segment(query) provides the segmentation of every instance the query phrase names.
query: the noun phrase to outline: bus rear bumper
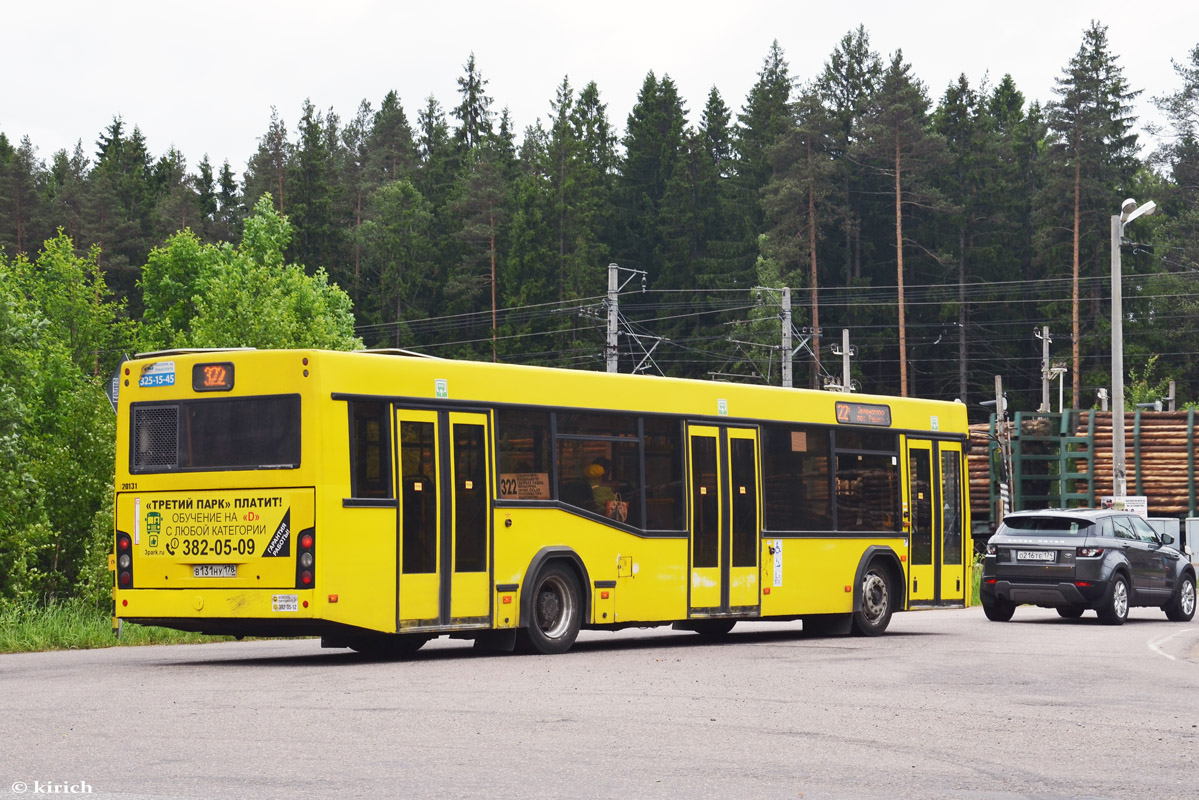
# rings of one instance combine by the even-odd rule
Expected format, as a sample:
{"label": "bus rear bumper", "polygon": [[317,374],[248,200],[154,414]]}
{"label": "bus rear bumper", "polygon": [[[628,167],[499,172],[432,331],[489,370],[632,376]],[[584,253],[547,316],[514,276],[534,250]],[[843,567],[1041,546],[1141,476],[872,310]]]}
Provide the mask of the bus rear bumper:
{"label": "bus rear bumper", "polygon": [[114,595],[117,620],[209,633],[225,633],[229,630],[208,630],[216,625],[224,629],[249,625],[285,629],[303,627],[301,623],[321,622],[315,618],[314,591],[247,589],[141,589],[117,590]]}

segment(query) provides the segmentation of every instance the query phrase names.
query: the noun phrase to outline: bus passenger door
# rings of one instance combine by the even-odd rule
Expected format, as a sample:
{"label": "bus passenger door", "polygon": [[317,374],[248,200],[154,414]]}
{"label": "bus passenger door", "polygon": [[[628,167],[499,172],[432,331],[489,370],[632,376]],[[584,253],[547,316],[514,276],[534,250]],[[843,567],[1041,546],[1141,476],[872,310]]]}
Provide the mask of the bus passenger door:
{"label": "bus passenger door", "polygon": [[702,617],[757,614],[760,606],[758,561],[760,546],[760,513],[757,468],[757,431],[753,429],[690,425],[688,429],[689,475],[689,534],[690,568],[689,613],[692,617]]}
{"label": "bus passenger door", "polygon": [[396,409],[397,465],[399,508],[397,538],[398,563],[397,629],[484,627],[490,623],[489,561],[490,549],[490,505],[487,418],[482,414],[401,409]]}
{"label": "bus passenger door", "polygon": [[907,444],[908,482],[907,490],[909,553],[908,597],[911,604],[933,604],[936,596],[936,571],[933,566],[934,562],[933,544],[937,534],[935,508],[933,442],[925,440],[914,440],[909,438]]}
{"label": "bus passenger door", "polygon": [[908,483],[907,487],[909,554],[909,600],[912,605],[958,604],[964,601],[962,450],[959,442],[907,439]]}
{"label": "bus passenger door", "polygon": [[490,549],[490,493],[487,415],[472,413],[448,413],[451,443],[449,473],[452,477],[451,526],[453,533],[450,551],[452,559],[450,601],[450,623],[457,625],[490,625],[489,561]]}
{"label": "bus passenger door", "polygon": [[940,461],[939,480],[939,499],[941,508],[940,533],[940,549],[938,561],[939,577],[939,601],[943,603],[964,603],[965,593],[963,486],[963,470],[962,447],[960,442],[937,442]]}

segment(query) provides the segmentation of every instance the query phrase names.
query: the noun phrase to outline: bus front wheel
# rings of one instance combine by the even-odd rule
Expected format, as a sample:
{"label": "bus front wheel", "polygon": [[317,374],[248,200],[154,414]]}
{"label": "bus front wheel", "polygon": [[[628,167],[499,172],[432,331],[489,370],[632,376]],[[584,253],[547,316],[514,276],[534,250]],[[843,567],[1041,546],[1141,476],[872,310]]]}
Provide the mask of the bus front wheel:
{"label": "bus front wheel", "polygon": [[575,642],[581,626],[582,606],[578,581],[572,569],[559,564],[550,564],[541,570],[533,584],[533,592],[529,608],[528,626],[520,630],[518,637],[518,646],[521,652],[543,654],[558,654],[566,652]]}
{"label": "bus front wheel", "polygon": [[863,636],[877,636],[886,630],[893,612],[893,594],[890,580],[886,568],[877,563],[871,563],[862,576],[862,592],[860,608],[853,612],[851,626],[852,634]]}

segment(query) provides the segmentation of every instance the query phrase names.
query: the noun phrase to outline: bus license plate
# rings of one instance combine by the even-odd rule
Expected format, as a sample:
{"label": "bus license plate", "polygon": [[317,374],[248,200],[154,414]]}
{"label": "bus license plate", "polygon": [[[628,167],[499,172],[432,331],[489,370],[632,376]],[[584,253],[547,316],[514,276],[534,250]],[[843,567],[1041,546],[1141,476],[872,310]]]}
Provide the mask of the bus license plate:
{"label": "bus license plate", "polygon": [[1056,560],[1056,553],[1053,551],[1027,551],[1021,550],[1016,553],[1017,561],[1030,561],[1053,562]]}
{"label": "bus license plate", "polygon": [[226,565],[222,564],[193,565],[193,577],[198,578],[230,578],[237,577],[237,565],[231,564]]}

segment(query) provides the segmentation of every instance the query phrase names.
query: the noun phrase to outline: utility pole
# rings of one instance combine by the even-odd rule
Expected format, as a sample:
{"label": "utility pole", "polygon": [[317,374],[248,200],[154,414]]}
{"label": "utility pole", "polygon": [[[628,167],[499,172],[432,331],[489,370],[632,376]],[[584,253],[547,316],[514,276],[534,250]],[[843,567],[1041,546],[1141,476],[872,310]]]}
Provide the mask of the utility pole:
{"label": "utility pole", "polygon": [[618,373],[618,329],[619,323],[618,288],[618,265],[611,262],[608,266],[607,319],[607,340],[605,349],[607,373]]}
{"label": "utility pole", "polygon": [[[842,334],[842,341],[840,345],[834,344],[830,346],[834,354],[842,357],[842,379],[840,390],[844,393],[848,393],[852,392],[850,361],[851,357],[856,355],[856,348],[850,345],[849,340],[849,333],[848,329],[843,329]],[[830,384],[827,388],[835,390],[835,386]]]}
{"label": "utility pole", "polygon": [[1034,335],[1042,341],[1042,359],[1041,366],[1042,388],[1042,398],[1041,405],[1038,411],[1044,413],[1051,412],[1050,399],[1050,365],[1049,346],[1052,340],[1050,335],[1048,326],[1043,326],[1038,333],[1034,328]]}
{"label": "utility pole", "polygon": [[[1012,471],[1010,438],[1006,418],[1006,399],[1003,392],[1001,376],[995,375],[995,397],[994,401],[996,426],[996,441],[1001,455],[1001,472],[999,484],[1000,492],[1000,503],[997,522],[1001,522],[1003,518],[1011,509],[1011,489]],[[984,402],[983,405],[990,405],[990,402]]]}
{"label": "utility pole", "polygon": [[782,290],[782,346],[781,351],[782,361],[781,365],[782,377],[782,387],[787,388],[792,388],[793,382],[791,342],[792,326],[792,313],[790,288],[785,286]]}

